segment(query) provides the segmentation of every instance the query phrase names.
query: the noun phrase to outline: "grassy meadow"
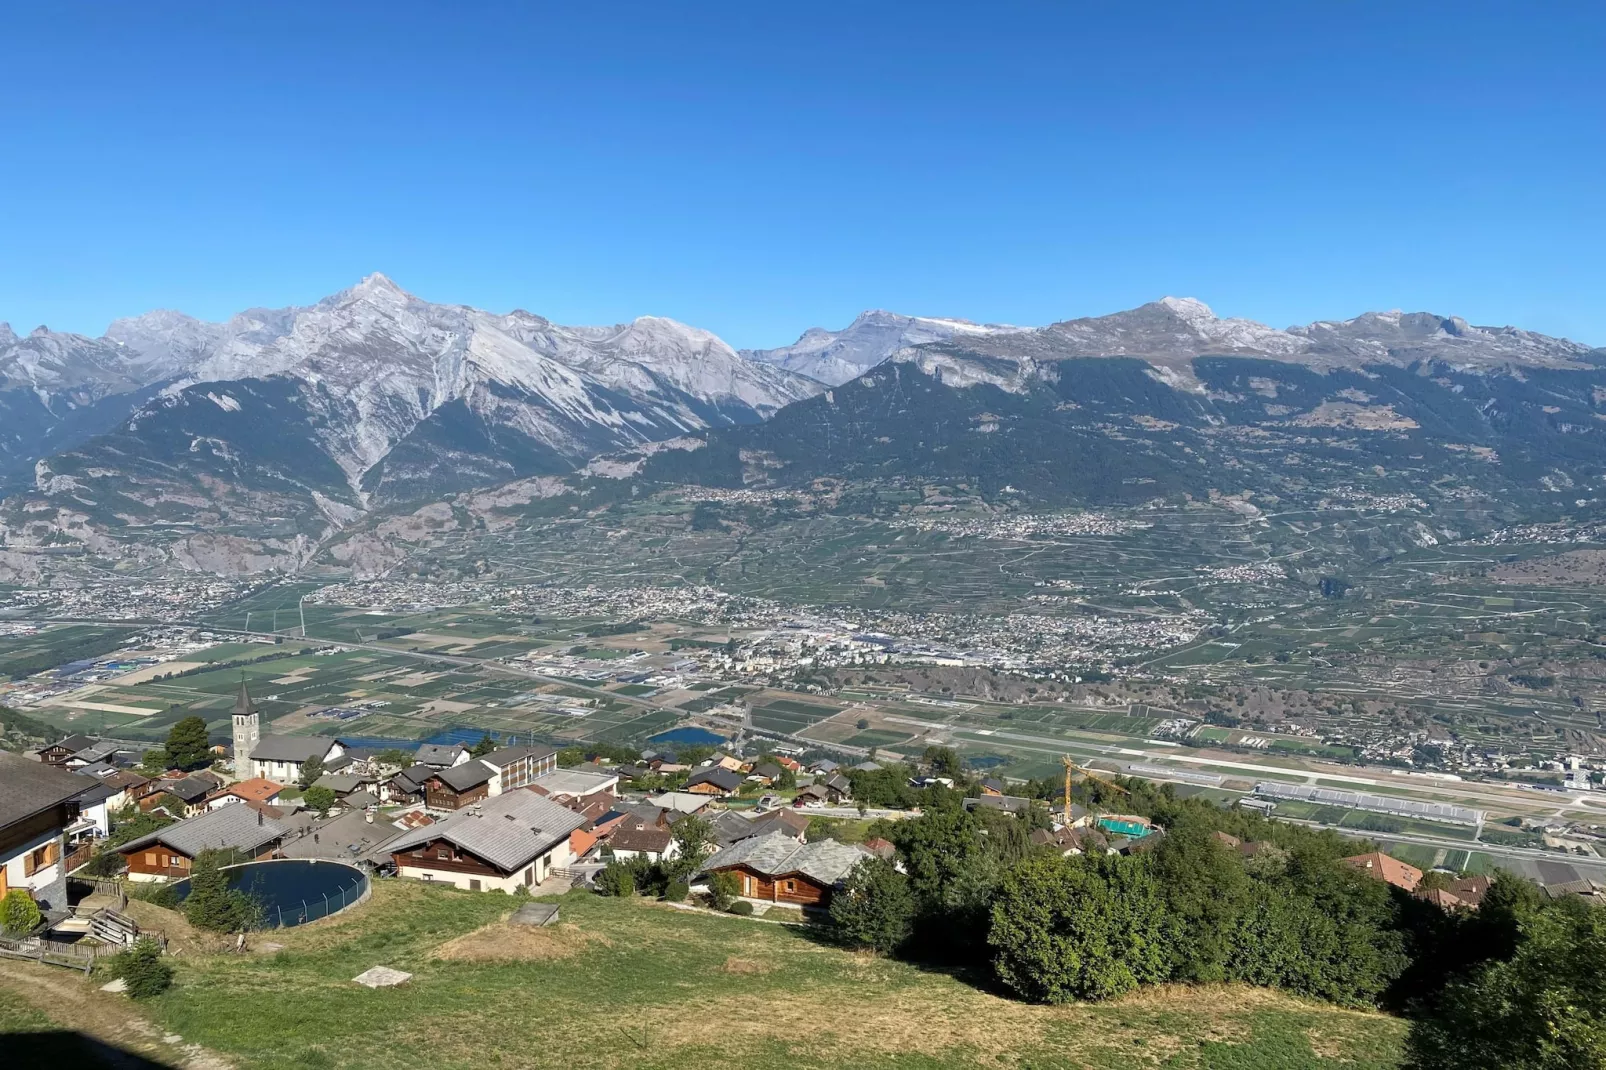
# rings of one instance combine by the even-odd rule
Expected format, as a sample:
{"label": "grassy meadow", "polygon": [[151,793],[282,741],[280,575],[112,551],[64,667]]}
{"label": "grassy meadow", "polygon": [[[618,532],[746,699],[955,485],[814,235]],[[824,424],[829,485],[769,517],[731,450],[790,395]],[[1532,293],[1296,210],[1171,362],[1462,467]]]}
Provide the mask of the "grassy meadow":
{"label": "grassy meadow", "polygon": [[[543,930],[513,929],[504,924],[512,899],[394,881],[376,883],[373,899],[344,915],[297,930],[259,935],[253,954],[223,954],[209,941],[177,939],[177,984],[141,1009],[158,1028],[218,1054],[242,1070],[387,1070],[423,1059],[433,1068],[558,1067],[651,1070],[710,1065],[783,1070],[844,1067],[943,1070],[973,1067],[1088,1068],[1168,1067],[1237,1070],[1396,1067],[1404,1025],[1395,1019],[1296,1001],[1268,991],[1236,987],[1155,989],[1111,1004],[1041,1007],[1006,999],[951,976],[829,946],[803,927],[681,911],[649,901],[605,899],[579,892],[561,898],[562,923]],[[377,964],[414,973],[403,987],[370,991],[350,979]],[[83,1000],[120,1001],[83,986]],[[70,1016],[58,997],[46,1011]]]}

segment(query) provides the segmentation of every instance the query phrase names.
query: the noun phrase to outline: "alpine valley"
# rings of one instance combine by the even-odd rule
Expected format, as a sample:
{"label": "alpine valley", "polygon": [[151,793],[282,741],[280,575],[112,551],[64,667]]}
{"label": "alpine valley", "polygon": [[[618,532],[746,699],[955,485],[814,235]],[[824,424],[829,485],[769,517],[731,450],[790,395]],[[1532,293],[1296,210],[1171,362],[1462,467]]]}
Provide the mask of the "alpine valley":
{"label": "alpine valley", "polygon": [[[1606,456],[1606,352],[1510,327],[1475,327],[1456,317],[1388,312],[1282,330],[1216,315],[1198,300],[1169,298],[1112,315],[1027,328],[867,311],[843,331],[810,330],[790,347],[737,352],[711,333],[654,316],[611,327],[564,327],[524,311],[499,314],[423,301],[377,274],[310,307],[246,311],[220,325],[165,310],[113,323],[102,338],[0,327],[0,580],[28,582],[88,565],[144,574],[172,569],[229,575],[387,570],[404,557],[412,517],[436,514],[460,532],[497,527],[500,512],[590,510],[687,486],[765,494],[827,490],[832,511],[945,511],[964,501],[984,511],[1220,501],[1247,515],[1348,494],[1455,507],[1460,527],[1553,519],[1594,505]],[[1416,539],[1446,537],[1424,520]]]}

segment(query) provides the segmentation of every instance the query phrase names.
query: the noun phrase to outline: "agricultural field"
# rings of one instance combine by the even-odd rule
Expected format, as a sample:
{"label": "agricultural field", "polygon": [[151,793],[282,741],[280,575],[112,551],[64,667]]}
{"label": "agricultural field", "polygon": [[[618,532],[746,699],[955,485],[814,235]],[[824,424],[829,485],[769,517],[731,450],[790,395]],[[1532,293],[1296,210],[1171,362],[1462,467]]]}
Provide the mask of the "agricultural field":
{"label": "agricultural field", "polygon": [[0,635],[0,677],[23,677],[81,660],[100,657],[118,650],[137,632],[137,628],[95,625],[57,624],[45,627],[31,635]]}
{"label": "agricultural field", "polygon": [[[173,990],[133,1008],[62,970],[46,990],[36,983],[36,964],[0,964],[8,1020],[37,1029],[46,1021],[103,1022],[112,1008],[148,1016],[156,1034],[171,1033],[246,1070],[340,1067],[344,1070],[392,1070],[397,1051],[429,1051],[431,1065],[447,1070],[477,1070],[485,1066],[670,1069],[699,1065],[741,1066],[756,1069],[950,1070],[1007,1065],[1088,1070],[1161,1066],[1178,1070],[1337,1070],[1388,1070],[1399,1065],[1404,1023],[1394,1018],[1298,1001],[1273,992],[1239,987],[1165,988],[1107,1004],[1042,1007],[1007,1000],[948,974],[840,950],[800,927],[678,911],[647,901],[573,893],[560,899],[562,922],[552,929],[510,930],[503,921],[513,905],[506,897],[382,880],[369,901],[334,919],[274,934],[277,950],[234,956],[197,940],[172,960],[179,970]],[[351,984],[353,976],[381,963],[414,974],[404,987],[372,991]],[[576,1034],[579,1021],[608,1023]],[[181,920],[168,929],[187,941]]]}

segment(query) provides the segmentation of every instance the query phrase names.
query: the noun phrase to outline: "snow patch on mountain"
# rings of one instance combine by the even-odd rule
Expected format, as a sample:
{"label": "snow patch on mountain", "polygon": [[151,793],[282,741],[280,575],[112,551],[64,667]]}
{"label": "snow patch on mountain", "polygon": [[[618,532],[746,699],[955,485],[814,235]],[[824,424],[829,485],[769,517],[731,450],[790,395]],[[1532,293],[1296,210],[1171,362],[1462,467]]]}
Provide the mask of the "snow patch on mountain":
{"label": "snow patch on mountain", "polygon": [[814,327],[805,332],[795,344],[775,349],[741,351],[744,357],[813,378],[830,386],[843,385],[907,347],[1024,331],[1014,326],[977,324],[966,320],[909,316],[882,310],[871,310],[860,314],[847,328],[836,332]]}

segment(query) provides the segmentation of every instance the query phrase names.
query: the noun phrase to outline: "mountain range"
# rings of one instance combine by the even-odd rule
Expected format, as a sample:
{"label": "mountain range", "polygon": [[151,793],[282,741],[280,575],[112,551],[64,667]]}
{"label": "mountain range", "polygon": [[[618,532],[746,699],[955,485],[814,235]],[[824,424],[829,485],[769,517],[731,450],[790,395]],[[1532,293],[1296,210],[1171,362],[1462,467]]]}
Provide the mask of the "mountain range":
{"label": "mountain range", "polygon": [[535,477],[625,476],[653,482],[780,483],[824,477],[958,480],[988,493],[1058,501],[1119,501],[1174,494],[1289,492],[1304,483],[1387,467],[1395,480],[1436,479],[1449,469],[1585,488],[1602,454],[1603,351],[1511,327],[1476,327],[1456,317],[1390,311],[1284,329],[1215,316],[1201,301],[1171,297],[1119,313],[1028,328],[866,311],[840,332],[813,328],[789,347],[738,352],[707,331],[653,316],[610,327],[565,327],[524,311],[501,314],[423,301],[378,274],[309,307],[248,311],[216,324],[165,310],[115,322],[100,339],[39,329],[22,338],[0,324],[0,428],[0,553],[74,544],[99,554],[227,571],[299,567],[358,519],[475,488]]}

